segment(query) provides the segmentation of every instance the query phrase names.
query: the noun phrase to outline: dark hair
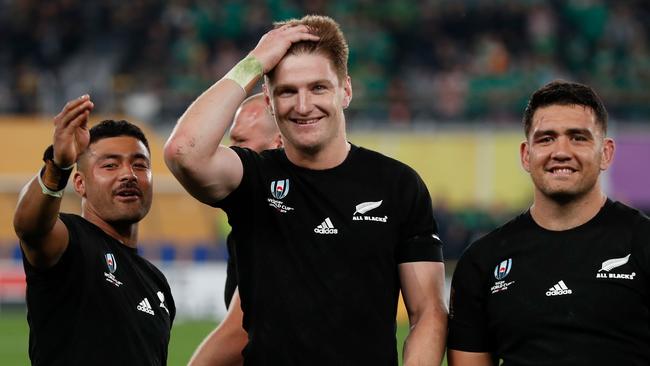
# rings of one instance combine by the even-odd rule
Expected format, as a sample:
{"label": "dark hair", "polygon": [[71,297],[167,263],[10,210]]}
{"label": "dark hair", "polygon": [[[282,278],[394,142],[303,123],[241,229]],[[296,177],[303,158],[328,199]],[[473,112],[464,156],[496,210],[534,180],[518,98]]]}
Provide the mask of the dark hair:
{"label": "dark hair", "polygon": [[104,120],[91,128],[89,132],[90,134],[90,140],[89,144],[92,144],[102,139],[107,138],[125,136],[133,137],[141,141],[150,153],[149,144],[142,130],[137,126],[125,120]]}
{"label": "dark hair", "polygon": [[596,123],[600,125],[606,135],[608,115],[602,101],[593,89],[589,86],[578,83],[561,80],[555,80],[545,85],[533,93],[524,112],[523,120],[525,136],[528,137],[531,129],[533,116],[537,109],[553,105],[574,105],[588,107],[595,113],[596,119]]}
{"label": "dark hair", "polygon": [[[275,29],[287,24],[292,25],[304,25],[308,27],[311,33],[319,37],[319,41],[304,41],[293,43],[285,55],[295,55],[305,53],[320,53],[330,59],[339,78],[339,81],[343,81],[347,75],[347,65],[349,50],[347,42],[340,28],[339,24],[330,17],[318,15],[307,15],[300,19],[291,19],[286,21],[274,23]],[[268,77],[272,78],[273,70],[268,73]]]}

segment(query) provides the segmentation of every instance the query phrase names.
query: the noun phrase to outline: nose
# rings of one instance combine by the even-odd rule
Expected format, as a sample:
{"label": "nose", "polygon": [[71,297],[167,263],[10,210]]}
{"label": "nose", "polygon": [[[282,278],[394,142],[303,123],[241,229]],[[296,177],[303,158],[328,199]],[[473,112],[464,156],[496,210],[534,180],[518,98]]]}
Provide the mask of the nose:
{"label": "nose", "polygon": [[313,106],[311,102],[311,98],[308,92],[300,90],[297,94],[297,99],[298,97],[297,103],[295,108],[298,113],[303,115],[307,115],[310,113]]}
{"label": "nose", "polygon": [[135,181],[137,180],[137,176],[133,167],[129,164],[123,164],[120,170],[120,174],[119,177],[120,181]]}
{"label": "nose", "polygon": [[571,151],[569,138],[562,136],[559,137],[554,145],[554,148],[552,154],[552,158],[556,160],[562,161],[571,160]]}

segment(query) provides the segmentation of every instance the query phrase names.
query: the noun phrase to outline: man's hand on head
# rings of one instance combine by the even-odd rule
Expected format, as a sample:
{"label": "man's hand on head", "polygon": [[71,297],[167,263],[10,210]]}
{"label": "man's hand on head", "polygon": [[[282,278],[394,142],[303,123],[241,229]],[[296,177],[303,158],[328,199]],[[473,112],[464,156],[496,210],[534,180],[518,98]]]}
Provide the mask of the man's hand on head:
{"label": "man's hand on head", "polygon": [[277,65],[292,45],[292,44],[303,41],[318,41],[319,37],[311,33],[306,25],[291,25],[287,24],[270,31],[263,36],[250,54],[256,58],[262,65],[263,69],[263,73],[267,73]]}

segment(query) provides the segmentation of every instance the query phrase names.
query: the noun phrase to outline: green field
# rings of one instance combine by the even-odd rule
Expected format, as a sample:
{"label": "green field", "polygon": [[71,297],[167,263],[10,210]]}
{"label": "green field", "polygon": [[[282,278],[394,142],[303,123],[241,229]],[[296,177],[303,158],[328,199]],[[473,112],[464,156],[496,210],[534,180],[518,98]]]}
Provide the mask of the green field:
{"label": "green field", "polygon": [[[0,363],[4,366],[25,366],[29,365],[29,361],[27,353],[28,335],[28,330],[24,312],[16,311],[4,311],[0,313]],[[173,366],[186,365],[194,350],[201,341],[217,324],[212,321],[202,321],[180,322],[174,324],[170,343],[168,365]],[[408,330],[407,326],[400,326],[397,333],[398,341],[398,349],[401,355],[402,344]]]}

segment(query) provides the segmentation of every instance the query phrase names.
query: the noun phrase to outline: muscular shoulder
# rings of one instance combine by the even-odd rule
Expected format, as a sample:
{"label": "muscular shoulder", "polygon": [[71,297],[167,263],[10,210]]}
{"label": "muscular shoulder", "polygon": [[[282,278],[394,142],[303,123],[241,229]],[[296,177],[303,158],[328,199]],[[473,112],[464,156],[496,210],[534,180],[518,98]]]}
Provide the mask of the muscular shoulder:
{"label": "muscular shoulder", "polygon": [[489,257],[498,250],[502,249],[511,245],[517,240],[512,240],[518,238],[530,227],[530,218],[527,211],[515,217],[506,223],[498,227],[470,244],[461,257],[477,258],[479,259]]}

